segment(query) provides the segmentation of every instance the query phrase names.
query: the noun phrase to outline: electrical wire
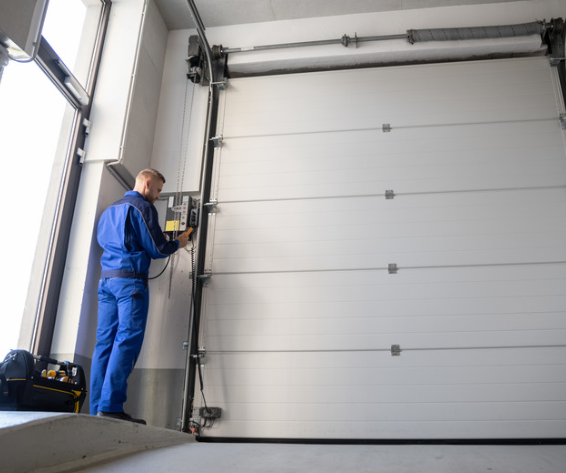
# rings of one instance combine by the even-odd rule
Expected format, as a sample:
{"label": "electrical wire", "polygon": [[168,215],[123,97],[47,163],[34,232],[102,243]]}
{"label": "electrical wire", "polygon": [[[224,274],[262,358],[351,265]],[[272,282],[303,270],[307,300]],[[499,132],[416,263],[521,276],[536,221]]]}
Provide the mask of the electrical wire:
{"label": "electrical wire", "polygon": [[160,273],[155,276],[151,277],[148,277],[148,280],[152,280],[156,279],[162,275],[165,271],[169,264],[171,257],[172,256],[168,256],[166,263],[164,267],[161,271]]}

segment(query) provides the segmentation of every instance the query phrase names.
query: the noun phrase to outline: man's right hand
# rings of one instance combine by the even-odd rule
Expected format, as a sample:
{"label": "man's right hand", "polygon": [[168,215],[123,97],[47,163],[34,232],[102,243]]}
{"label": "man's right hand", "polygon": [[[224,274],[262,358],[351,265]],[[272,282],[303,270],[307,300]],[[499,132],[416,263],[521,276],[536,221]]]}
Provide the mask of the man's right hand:
{"label": "man's right hand", "polygon": [[179,242],[179,248],[183,248],[184,247],[188,244],[189,238],[190,235],[194,228],[190,228],[190,229],[183,233],[177,236],[176,240]]}

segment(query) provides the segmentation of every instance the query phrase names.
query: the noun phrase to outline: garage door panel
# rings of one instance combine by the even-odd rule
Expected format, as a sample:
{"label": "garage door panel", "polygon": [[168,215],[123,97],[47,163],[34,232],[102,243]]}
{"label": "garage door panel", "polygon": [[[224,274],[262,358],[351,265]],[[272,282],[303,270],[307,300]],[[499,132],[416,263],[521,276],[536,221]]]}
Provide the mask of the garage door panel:
{"label": "garage door panel", "polygon": [[[444,188],[434,184],[446,179],[450,182],[444,185],[445,190],[457,190],[468,189],[475,190],[500,188],[502,182],[506,182],[506,186],[523,187],[532,187],[534,178],[538,186],[566,184],[566,164],[563,158],[527,162],[501,163],[490,162],[483,165],[457,163],[444,165],[440,168],[421,164],[416,167],[402,166],[394,166],[386,169],[361,167],[343,169],[338,173],[336,169],[318,170],[291,169],[288,165],[285,171],[273,170],[262,174],[239,173],[230,177],[220,176],[219,200],[223,201],[233,200],[234,189],[239,189],[257,192],[266,192],[270,188],[275,192],[277,188],[289,189],[293,198],[296,192],[305,192],[316,183],[315,188],[320,188],[320,196],[332,195],[322,190],[332,185],[339,195],[358,195],[364,188],[366,194],[382,193],[387,189],[395,189],[402,192],[407,192],[413,190],[422,192]],[[486,182],[485,176],[488,170],[491,178]]]}
{"label": "garage door panel", "polygon": [[[227,145],[222,151],[222,165],[218,185],[218,198],[221,202],[337,196],[375,195],[390,189],[400,192],[416,192],[501,189],[566,185],[566,166],[564,158],[564,147],[559,129],[554,121],[550,123],[554,133],[536,139],[530,134],[517,131],[517,135],[495,137],[478,135],[476,130],[470,130],[469,136],[451,137],[453,144],[442,138],[438,138],[443,144],[435,151],[428,151],[433,143],[411,137],[415,130],[396,130],[372,142],[362,141],[358,134],[342,137],[345,142],[328,144],[329,152],[321,156],[318,150],[324,137],[312,137],[313,147],[306,146],[298,153],[302,140],[295,146],[285,148],[275,138],[270,149],[234,149]],[[286,136],[288,142],[295,141]]]}
{"label": "garage door panel", "polygon": [[563,246],[565,234],[561,232],[549,233],[534,232],[529,234],[483,235],[476,235],[441,237],[407,237],[402,240],[391,241],[391,238],[375,238],[360,240],[349,239],[356,247],[345,247],[344,241],[326,241],[288,242],[283,249],[278,242],[268,243],[235,244],[217,245],[215,249],[215,259],[246,259],[250,258],[275,259],[284,257],[291,254],[296,258],[307,258],[332,255],[342,255],[333,257],[333,262],[341,257],[345,259],[347,265],[349,257],[355,258],[356,254],[371,255],[379,254],[392,255],[403,250],[409,253],[431,252],[436,253],[458,248],[462,248],[470,254],[487,250],[503,250],[512,249],[527,250],[540,245],[549,248],[559,248]]}
{"label": "garage door panel", "polygon": [[354,334],[347,333],[343,334],[337,339],[336,335],[308,334],[278,335],[241,335],[237,337],[229,335],[224,336],[216,335],[207,337],[207,347],[213,350],[224,351],[294,351],[317,350],[368,350],[375,349],[386,350],[393,345],[400,345],[402,349],[436,349],[460,347],[488,348],[495,347],[528,347],[550,345],[563,345],[566,334],[566,330],[550,329],[548,330],[503,331],[481,332],[419,333],[387,334],[374,334],[365,332]]}
{"label": "garage door panel", "polygon": [[562,217],[566,212],[566,193],[562,190],[539,190],[508,193],[460,194],[452,195],[449,203],[441,196],[398,196],[394,202],[378,198],[343,200],[313,200],[307,203],[291,202],[271,202],[223,205],[216,217],[215,244],[212,265],[214,272],[298,271],[384,268],[393,263],[407,267],[483,264],[537,263],[566,261],[566,222]]}
{"label": "garage door panel", "polygon": [[[301,167],[311,163],[322,163],[321,169],[327,169],[324,165],[336,165],[338,169],[354,167],[364,164],[368,157],[373,157],[372,166],[403,165],[415,166],[426,158],[426,165],[449,164],[455,162],[479,162],[497,160],[514,161],[525,151],[525,158],[538,160],[561,155],[563,145],[556,120],[534,122],[476,124],[472,126],[447,126],[435,129],[433,135],[430,129],[400,128],[388,133],[383,133],[380,126],[378,130],[345,131],[338,133],[322,133],[318,135],[300,134],[283,136],[228,138],[223,142],[222,153],[223,160],[222,173],[228,175],[238,171],[238,166],[253,162],[256,166],[244,168],[246,172],[257,173],[269,166],[282,166],[295,167],[294,161],[300,162]],[[357,153],[352,153],[352,143],[361,144]],[[323,143],[325,147],[323,156],[316,152]],[[345,162],[329,160],[336,157],[349,159]],[[276,170],[287,170],[283,167]]]}
{"label": "garage door panel", "polygon": [[566,208],[566,189],[549,189],[500,192],[470,193],[458,193],[447,196],[442,194],[414,195],[396,195],[393,200],[386,200],[384,196],[328,199],[315,199],[307,201],[295,200],[290,201],[219,204],[216,219],[215,245],[253,243],[321,241],[343,238],[345,234],[367,238],[400,238],[461,235],[523,233],[528,228],[536,234],[547,230],[553,233],[562,231],[564,227],[562,216]]}
{"label": "garage door panel", "polygon": [[[518,400],[529,392],[545,392],[541,399],[564,401],[559,396],[563,391],[566,380],[564,373],[565,364],[533,364],[528,360],[518,360],[512,365],[499,363],[499,352],[511,351],[517,353],[517,349],[490,350],[492,357],[487,364],[476,358],[474,350],[459,350],[460,355],[467,358],[469,365],[464,365],[455,373],[452,365],[444,360],[456,351],[448,351],[431,354],[423,351],[403,352],[399,358],[405,358],[402,362],[384,352],[366,354],[358,352],[357,359],[371,357],[374,365],[367,367],[357,367],[355,357],[349,357],[353,365],[348,367],[334,366],[343,357],[342,353],[328,352],[317,355],[327,361],[319,368],[309,368],[309,358],[314,355],[308,352],[299,354],[268,353],[220,354],[215,356],[216,361],[207,360],[203,376],[211,391],[210,402],[227,403],[273,403],[280,399],[279,390],[287,397],[302,399],[304,403],[311,399],[324,399],[330,401],[330,390],[336,395],[350,391],[350,395],[342,399],[343,405],[367,399],[372,403],[399,401],[399,396],[411,403],[445,402],[450,392],[458,394],[463,402],[474,402],[474,394],[479,391],[484,401],[497,401],[504,390],[515,389]],[[255,364],[267,365],[277,357],[291,357],[296,363],[287,362],[285,367],[256,368]],[[549,356],[549,361],[553,361],[560,350],[546,349]],[[413,359],[422,357],[426,360],[413,367]],[[250,396],[247,400],[238,396],[246,389]],[[233,388],[223,392],[222,386]],[[501,367],[506,370],[502,376]],[[259,358],[266,359],[260,363]]]}
{"label": "garage door panel", "polygon": [[[355,314],[357,310],[368,306],[364,303],[377,303],[386,310],[385,314],[406,315],[444,315],[457,314],[552,312],[560,311],[565,295],[563,289],[566,278],[566,264],[550,265],[528,265],[483,267],[445,268],[401,271],[397,274],[390,274],[385,270],[255,274],[215,275],[207,284],[205,291],[211,312],[222,310],[222,306],[233,306],[234,317],[239,305],[246,305],[242,313],[252,310],[252,306],[258,305],[266,318],[281,312],[277,309],[281,304],[294,309],[285,311],[292,317],[299,310],[300,315],[304,313],[299,305],[320,304],[321,311],[311,306],[311,317],[325,317],[334,304],[351,303],[355,309],[351,311],[340,310],[338,314],[343,317]],[[457,299],[465,300],[463,304],[450,304],[450,311],[442,310],[442,303]],[[507,302],[517,300],[514,310]],[[475,299],[479,310],[469,303]],[[381,311],[376,311],[375,316],[383,315]],[[530,305],[531,297],[535,305]]]}
{"label": "garage door panel", "polygon": [[[354,314],[341,318],[302,318],[272,319],[250,318],[247,313],[240,318],[218,319],[207,318],[206,330],[219,338],[240,337],[251,337],[328,336],[383,335],[394,337],[409,333],[443,337],[439,347],[468,335],[471,338],[464,340],[463,346],[469,344],[476,335],[483,332],[503,333],[508,331],[519,332],[531,332],[551,330],[566,330],[566,317],[564,312],[557,313],[481,314],[472,314],[465,316],[421,316],[423,315],[390,317],[384,314],[361,316]],[[535,345],[535,338],[527,344]]]}
{"label": "garage door panel", "polygon": [[431,281],[431,272],[408,271],[393,275],[386,272],[336,272],[312,274],[217,275],[206,287],[206,297],[211,300],[205,313],[203,341],[210,349],[226,351],[255,350],[325,350],[389,349],[392,344],[400,344],[405,348],[429,348],[560,345],[566,340],[566,319],[563,305],[566,300],[563,289],[566,282],[566,265],[552,266],[533,266],[492,268],[463,268],[458,272],[445,269],[443,278],[438,274],[438,282]]}
{"label": "garage door panel", "polygon": [[[513,84],[527,82],[538,84],[550,81],[547,58],[534,58],[494,61],[482,61],[380,68],[357,69],[355,76],[356,83],[363,84],[369,88],[374,87],[376,92],[383,90],[388,97],[395,93],[403,94],[413,87],[418,86],[420,90],[437,89],[448,83],[450,87],[460,84],[465,88],[476,85],[485,87],[497,84]],[[294,74],[286,76],[285,86],[297,89],[297,94],[306,100],[313,94],[336,94],[345,88],[346,79],[351,77],[352,70],[342,70],[329,73]],[[285,88],[272,88],[270,82],[263,77],[254,77],[243,80],[230,80],[230,86],[235,98],[241,94],[253,92],[259,101],[288,94]],[[301,87],[305,82],[305,76],[313,78],[317,86],[309,89]],[[447,80],[439,84],[439,76]],[[542,65],[542,67],[533,67],[533,62]],[[422,80],[415,85],[417,75]]]}
{"label": "garage door panel", "polygon": [[[519,350],[503,350],[440,352],[424,352],[404,353],[398,358],[382,353],[367,354],[357,353],[223,354],[206,360],[204,375],[209,403],[223,407],[223,421],[218,425],[217,435],[232,435],[237,425],[251,423],[248,435],[260,432],[266,435],[274,429],[281,437],[295,438],[285,426],[289,421],[309,426],[311,438],[331,436],[335,438],[393,438],[390,432],[381,430],[387,423],[403,418],[404,427],[396,432],[402,437],[404,432],[426,431],[426,438],[439,437],[447,433],[446,423],[455,424],[454,438],[470,438],[481,434],[475,430],[480,422],[496,426],[510,421],[519,425],[530,425],[531,429],[524,429],[518,437],[530,438],[543,421],[564,424],[564,392],[566,385],[564,365],[540,364],[547,360],[558,360],[566,354],[563,349],[533,349],[530,357]],[[345,427],[349,433],[343,437],[330,434],[337,423]],[[454,356],[458,358],[459,371],[453,372]],[[501,376],[501,367],[505,367],[505,376]],[[332,424],[323,423],[332,418]],[[540,401],[532,402],[533,397]]]}
{"label": "garage door panel", "polygon": [[[463,69],[453,74],[427,81],[415,82],[416,77],[426,77],[429,72],[426,67],[416,67],[412,70],[418,74],[411,79],[405,76],[406,68],[392,68],[385,74],[378,70],[354,71],[345,71],[340,74],[343,79],[358,87],[336,87],[336,81],[317,81],[318,74],[303,74],[292,77],[276,77],[256,79],[234,79],[230,81],[229,111],[237,115],[236,111],[261,112],[266,108],[281,110],[290,109],[289,99],[317,108],[331,99],[336,107],[354,105],[357,110],[360,106],[381,107],[399,109],[398,93],[402,94],[410,104],[427,101],[437,102],[448,98],[459,102],[464,97],[478,99],[489,97],[494,98],[523,96],[524,97],[548,96],[551,76],[545,71],[521,70],[511,79],[507,73],[494,73],[487,62],[480,65],[487,70],[484,74],[478,73],[476,63],[476,73],[469,74]],[[316,87],[307,89],[309,83],[317,83]],[[273,87],[282,82],[286,83],[284,87]]]}
{"label": "garage door panel", "polygon": [[313,422],[304,422],[295,420],[283,422],[259,422],[240,420],[236,422],[218,424],[210,430],[210,436],[219,437],[256,439],[259,431],[264,439],[318,439],[322,438],[371,440],[380,439],[394,440],[421,439],[485,439],[488,431],[490,439],[512,438],[517,439],[548,438],[561,438],[566,427],[566,421],[561,420],[541,421],[479,421],[472,423],[450,422],[420,422],[412,421],[408,422],[396,420],[392,422],[340,422],[339,424],[332,420]]}
{"label": "garage door panel", "polygon": [[[566,438],[566,161],[564,139],[558,116],[555,72],[544,57],[520,59],[369,69],[230,80],[222,99],[217,132],[223,135],[222,146],[215,149],[212,197],[218,201],[210,217],[201,318],[198,347],[205,347],[204,382],[208,404],[223,408],[222,417],[201,431],[201,435],[215,437],[326,439]],[[397,272],[388,271],[389,264],[397,264]]]}
{"label": "garage door panel", "polygon": [[270,415],[269,422],[302,421],[314,422],[332,418],[337,423],[363,422],[367,423],[368,416],[376,417],[385,422],[397,420],[401,415],[406,418],[406,422],[424,422],[432,416],[438,421],[453,422],[466,422],[488,421],[493,419],[493,412],[498,411],[498,421],[523,420],[539,420],[556,421],[556,412],[566,407],[566,402],[549,402],[535,405],[518,402],[506,402],[504,403],[444,403],[440,404],[432,403],[425,403],[415,405],[408,403],[391,403],[386,405],[364,404],[352,404],[346,408],[340,405],[316,403],[312,404],[288,404],[287,409],[292,410],[292,416],[286,413],[276,405],[257,404],[253,406],[240,407],[240,413],[233,408],[229,417],[223,418],[223,422],[237,422],[243,419],[261,422],[266,415]]}
{"label": "garage door panel", "polygon": [[[431,399],[438,403],[499,402],[528,402],[536,395],[542,401],[563,401],[566,397],[566,382],[546,383],[546,389],[522,383],[483,384],[478,382],[474,384],[442,384],[433,386],[426,384],[415,384],[407,386],[383,385],[364,385],[362,390],[357,386],[331,386],[326,389],[324,397],[329,404],[341,404],[345,398],[352,404],[367,405],[381,403],[426,403]],[[251,381],[244,386],[238,385],[231,386],[228,402],[236,404],[248,404],[252,399],[254,403],[277,404],[291,403],[316,404],[321,400],[321,393],[316,389],[297,389],[293,386],[270,384],[255,384]],[[210,395],[222,400],[220,385],[211,385]],[[211,383],[215,380],[206,378]]]}
{"label": "garage door panel", "polygon": [[[556,116],[555,98],[549,86],[551,79],[549,74],[541,81],[541,74],[526,75],[513,84],[498,81],[489,63],[476,63],[476,70],[486,70],[484,86],[471,91],[468,100],[462,101],[468,94],[470,77],[465,76],[465,69],[453,69],[454,74],[450,76],[437,76],[432,85],[424,85],[427,67],[416,67],[411,70],[413,80],[410,87],[391,90],[391,85],[383,90],[379,87],[379,80],[394,81],[407,73],[407,68],[391,68],[389,77],[383,77],[378,69],[371,70],[368,75],[362,76],[356,71],[345,71],[341,75],[348,87],[320,87],[317,74],[302,74],[293,83],[284,76],[262,78],[263,86],[272,92],[266,96],[250,87],[238,87],[238,79],[231,81],[231,89],[224,119],[224,136],[245,136],[253,129],[255,135],[265,135],[295,133],[315,133],[320,131],[380,127],[384,123],[390,123],[394,126],[420,126],[424,125],[483,122],[488,115],[492,121],[514,121],[524,119],[547,119]],[[403,110],[399,106],[399,92],[404,97]],[[307,101],[300,90],[311,91]]]}
{"label": "garage door panel", "polygon": [[[444,317],[468,317],[462,321],[450,322],[452,324],[463,324],[466,328],[468,319],[473,326],[477,322],[480,327],[484,327],[482,316],[489,317],[489,324],[497,324],[500,319],[499,314],[515,314],[509,321],[515,323],[523,317],[540,318],[542,324],[547,324],[547,318],[562,317],[566,301],[566,296],[521,296],[511,298],[460,298],[457,304],[448,304],[444,301],[429,299],[395,300],[379,300],[379,311],[374,301],[345,301],[317,302],[313,311],[313,303],[283,302],[276,305],[268,303],[240,303],[216,304],[207,308],[207,316],[210,321],[219,320],[282,320],[307,318],[336,319],[349,314],[353,317],[377,318],[390,316],[396,318],[395,323],[407,322],[413,324],[427,323],[428,317],[435,316],[437,321]],[[521,312],[517,311],[517,304],[521,304]],[[425,322],[416,322],[422,318]],[[542,313],[549,314],[542,317]],[[449,324],[445,319],[444,324]]]}
{"label": "garage door panel", "polygon": [[[246,139],[250,144],[250,148],[233,149],[230,145],[223,148],[221,179],[224,186],[233,188],[236,176],[259,176],[277,173],[346,171],[380,170],[393,178],[396,170],[432,169],[444,176],[454,176],[457,170],[452,168],[462,165],[472,169],[484,169],[489,166],[500,165],[515,166],[534,162],[544,165],[542,170],[554,164],[545,162],[559,160],[564,147],[559,141],[539,143],[532,135],[523,136],[519,142],[507,143],[501,139],[499,143],[490,137],[472,136],[450,139],[455,143],[444,143],[444,149],[426,150],[432,145],[425,140],[410,139],[408,130],[399,130],[394,140],[378,139],[361,143],[353,136],[344,136],[352,140],[336,143],[322,156],[314,152],[319,143],[320,136],[312,146],[304,145],[289,146],[290,139],[273,138],[270,149],[252,148],[253,139]],[[483,138],[490,143],[480,149],[478,141]],[[354,151],[352,142],[359,144]],[[378,156],[375,147],[380,147]]]}
{"label": "garage door panel", "polygon": [[[255,113],[248,111],[233,117],[225,116],[225,132],[227,137],[248,136],[252,129],[255,136],[326,132],[330,130],[380,128],[386,123],[393,127],[422,127],[446,125],[483,123],[488,120],[494,122],[511,122],[519,120],[543,120],[556,119],[554,96],[540,97],[536,96],[518,98],[517,102],[505,108],[501,106],[505,101],[491,97],[476,99],[472,107],[469,102],[454,101],[447,98],[440,102],[430,101],[414,102],[401,112],[397,104],[392,104],[389,108],[379,105],[379,111],[362,113],[351,103],[333,106],[329,105],[329,101],[335,98],[329,97],[320,103],[318,107],[306,109],[303,103],[286,100],[282,108],[273,103],[270,109]],[[297,115],[298,108],[302,112]]]}
{"label": "garage door panel", "polygon": [[[217,275],[206,284],[205,292],[211,297],[210,304],[265,303],[324,302],[392,300],[402,302],[414,299],[421,300],[446,298],[446,296],[473,298],[484,297],[539,297],[562,296],[563,284],[566,280],[565,264],[550,265],[536,265],[489,267],[437,268],[430,268],[425,271],[415,270],[401,271],[397,274],[388,274],[387,270],[317,272],[301,273],[278,273]],[[555,279],[548,276],[555,273]],[[265,300],[257,299],[260,295]]]}

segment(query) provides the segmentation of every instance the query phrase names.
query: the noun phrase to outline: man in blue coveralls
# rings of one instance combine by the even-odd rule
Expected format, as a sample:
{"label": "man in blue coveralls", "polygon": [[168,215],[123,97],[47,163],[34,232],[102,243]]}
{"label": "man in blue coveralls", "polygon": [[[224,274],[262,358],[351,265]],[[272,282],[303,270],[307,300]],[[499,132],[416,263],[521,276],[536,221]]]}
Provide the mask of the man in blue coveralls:
{"label": "man in blue coveralls", "polygon": [[98,241],[103,250],[101,261],[102,270],[98,291],[98,316],[97,339],[91,366],[90,414],[145,424],[145,420],[133,418],[124,412],[123,405],[126,401],[127,379],[133,370],[142,346],[149,307],[148,274],[151,259],[164,258],[187,245],[190,231],[179,235],[176,240],[168,241],[162,232],[158,222],[158,214],[153,204],[158,198],[166,180],[160,172],[146,168],[137,175],[134,190],[126,192],[124,197],[105,210],[100,219],[97,233]]}

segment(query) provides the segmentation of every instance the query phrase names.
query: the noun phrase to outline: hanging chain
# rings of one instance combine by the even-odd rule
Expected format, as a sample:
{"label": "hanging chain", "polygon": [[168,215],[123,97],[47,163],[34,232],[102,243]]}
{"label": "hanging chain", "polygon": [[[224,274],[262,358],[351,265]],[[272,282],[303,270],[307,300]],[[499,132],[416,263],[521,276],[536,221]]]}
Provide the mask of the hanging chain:
{"label": "hanging chain", "polygon": [[[195,85],[192,86],[191,102],[189,112],[189,116],[186,131],[186,137],[184,141],[185,145],[183,154],[183,133],[185,130],[185,121],[189,81],[187,78],[185,89],[180,142],[177,176],[177,182],[176,191],[174,199],[174,221],[180,221],[180,217],[182,200],[182,194],[187,160],[189,135],[191,124],[194,99],[194,95]],[[168,298],[171,297],[172,286],[174,269],[177,251],[171,255],[171,263],[169,281]],[[178,232],[178,228],[174,228],[173,239],[177,238]]]}

